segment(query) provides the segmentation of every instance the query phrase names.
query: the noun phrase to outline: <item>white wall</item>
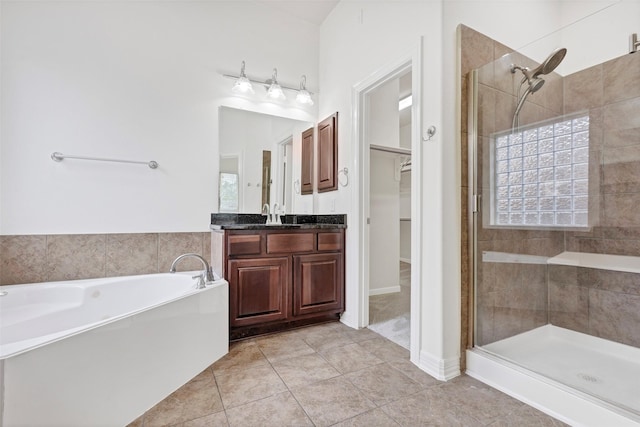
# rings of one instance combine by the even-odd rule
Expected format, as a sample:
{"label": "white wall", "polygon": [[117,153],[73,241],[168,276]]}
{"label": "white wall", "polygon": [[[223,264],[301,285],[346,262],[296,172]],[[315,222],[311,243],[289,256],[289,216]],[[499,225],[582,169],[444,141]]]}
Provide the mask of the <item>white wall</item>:
{"label": "white wall", "polygon": [[[274,104],[264,102],[264,90],[257,86],[255,97],[235,98],[230,89],[234,81],[221,77],[221,73],[238,74],[241,60],[245,60],[249,77],[270,78],[273,66],[278,68],[279,82],[297,87],[301,75],[306,73],[309,90],[318,93],[318,27],[287,16],[260,3],[228,1],[204,2],[2,2],[1,30],[2,46],[2,84],[0,223],[0,234],[208,231],[209,215],[217,205],[218,106],[225,105],[316,122],[316,108],[300,108],[289,102]],[[69,154],[141,160],[156,160],[161,166],[155,171],[143,166],[68,160],[56,164],[49,157],[54,150]]]}
{"label": "white wall", "polygon": [[369,230],[370,234],[369,243],[370,257],[369,272],[369,294],[374,295],[392,292],[399,292],[400,223],[399,225],[400,213],[399,181],[395,179],[397,164],[397,155],[371,150],[370,155],[370,223]]}

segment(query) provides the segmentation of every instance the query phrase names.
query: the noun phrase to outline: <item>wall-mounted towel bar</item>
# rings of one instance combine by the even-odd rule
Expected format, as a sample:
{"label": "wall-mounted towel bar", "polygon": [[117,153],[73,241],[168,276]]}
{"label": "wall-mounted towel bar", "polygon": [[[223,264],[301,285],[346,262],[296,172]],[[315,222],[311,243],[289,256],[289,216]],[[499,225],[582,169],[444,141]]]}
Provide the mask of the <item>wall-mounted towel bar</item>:
{"label": "wall-mounted towel bar", "polygon": [[124,163],[139,164],[146,164],[149,168],[154,169],[158,168],[159,164],[155,161],[139,161],[125,160],[104,158],[88,157],[84,156],[66,155],[59,152],[55,152],[50,155],[53,161],[60,162],[66,158],[72,159],[87,160],[99,161],[114,162]]}

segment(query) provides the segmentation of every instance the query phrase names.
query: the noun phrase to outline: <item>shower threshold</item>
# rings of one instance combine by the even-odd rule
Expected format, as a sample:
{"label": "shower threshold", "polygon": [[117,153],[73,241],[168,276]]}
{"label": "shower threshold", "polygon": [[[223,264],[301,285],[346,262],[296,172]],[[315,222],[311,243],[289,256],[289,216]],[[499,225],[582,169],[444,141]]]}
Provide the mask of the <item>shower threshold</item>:
{"label": "shower threshold", "polygon": [[639,425],[640,419],[640,349],[558,327],[549,324],[521,334],[468,351],[467,373],[563,421],[573,425],[597,426],[606,425]]}

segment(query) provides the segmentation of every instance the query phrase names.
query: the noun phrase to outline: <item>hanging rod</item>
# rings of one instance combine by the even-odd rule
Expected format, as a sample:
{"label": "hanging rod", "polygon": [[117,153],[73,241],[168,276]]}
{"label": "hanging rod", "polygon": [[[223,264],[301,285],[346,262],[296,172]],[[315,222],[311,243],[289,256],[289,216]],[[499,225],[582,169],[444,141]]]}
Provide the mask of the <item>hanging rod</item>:
{"label": "hanging rod", "polygon": [[88,157],[84,156],[66,155],[59,152],[55,152],[51,154],[52,161],[61,162],[64,158],[74,159],[98,161],[114,162],[136,164],[143,164],[148,165],[150,169],[155,169],[159,166],[157,162],[152,160],[148,162],[144,161],[139,161],[125,160],[104,158]]}
{"label": "hanging rod", "polygon": [[383,145],[370,144],[370,149],[374,150],[387,152],[397,154],[407,155],[411,155],[411,149],[402,148],[398,147],[382,146]]}

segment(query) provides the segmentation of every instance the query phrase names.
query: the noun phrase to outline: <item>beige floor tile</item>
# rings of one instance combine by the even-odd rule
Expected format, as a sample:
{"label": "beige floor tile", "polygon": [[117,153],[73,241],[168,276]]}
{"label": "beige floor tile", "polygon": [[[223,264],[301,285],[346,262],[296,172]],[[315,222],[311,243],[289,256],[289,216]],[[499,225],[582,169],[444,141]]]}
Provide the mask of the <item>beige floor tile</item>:
{"label": "beige floor tile", "polygon": [[417,383],[396,369],[385,363],[368,368],[345,375],[345,377],[361,391],[364,395],[378,406],[385,404],[420,391],[423,388]]}
{"label": "beige floor tile", "polygon": [[183,423],[181,427],[227,427],[229,424],[227,420],[227,417],[224,411],[220,411],[209,415],[188,421]]}
{"label": "beige floor tile", "polygon": [[333,427],[389,427],[400,426],[396,422],[387,415],[379,408],[364,413],[334,425]]}
{"label": "beige floor tile", "polygon": [[207,369],[148,411],[144,416],[144,427],[161,426],[167,426],[177,424],[223,410],[222,402],[216,386],[216,382],[210,369]]}
{"label": "beige floor tile", "polygon": [[485,425],[499,418],[507,416],[522,409],[523,403],[470,377],[463,375],[452,380],[440,386],[428,390],[437,390],[441,398],[454,404],[480,421]]}
{"label": "beige floor tile", "polygon": [[224,372],[236,369],[246,370],[247,369],[258,366],[267,366],[270,364],[254,340],[249,341],[242,341],[230,344],[229,349],[229,353],[212,365],[213,371],[216,376]]}
{"label": "beige floor tile", "polygon": [[397,359],[387,363],[391,366],[398,370],[419,384],[423,387],[429,387],[440,384],[443,384],[443,382],[438,380],[420,369],[415,365],[411,361],[403,359]]}
{"label": "beige floor tile", "polygon": [[281,378],[289,388],[304,385],[338,376],[341,374],[319,355],[313,354],[295,357],[277,361],[273,363],[273,367]]}
{"label": "beige floor tile", "polygon": [[362,369],[378,364],[383,363],[383,361],[356,343],[337,348],[332,348],[322,353],[322,356],[334,367],[343,374],[356,371]]}
{"label": "beige floor tile", "polygon": [[[337,424],[343,426],[412,426],[426,425],[459,426],[491,425],[496,427],[509,426],[524,426],[557,427],[562,423],[470,377],[464,375],[445,383],[436,380],[409,362],[409,351],[371,332],[353,330],[338,322],[334,322],[232,344],[228,354],[132,423],[130,427],[173,426],[177,427],[228,426],[308,425],[324,426]],[[331,337],[339,342],[337,346],[325,345]],[[317,352],[307,343],[307,339],[322,352]]]}
{"label": "beige floor tile", "polygon": [[313,354],[315,351],[300,337],[299,332],[288,332],[256,339],[256,343],[268,361],[272,363],[282,359],[309,354]]}
{"label": "beige floor tile", "polygon": [[293,389],[292,392],[297,400],[316,426],[328,426],[355,416],[375,408],[375,404],[361,394],[357,388],[347,380],[341,377],[338,377]]}
{"label": "beige floor tile", "polygon": [[360,342],[358,344],[366,350],[373,354],[380,359],[388,362],[400,359],[409,360],[409,351],[406,349],[384,338],[380,337]]}
{"label": "beige floor tile", "polygon": [[480,422],[468,414],[449,402],[438,393],[438,387],[433,387],[419,392],[410,396],[397,400],[380,408],[390,417],[402,426],[412,427],[415,426],[461,426],[470,427],[483,426]]}
{"label": "beige floor tile", "polygon": [[313,349],[318,352],[322,352],[327,350],[333,348],[341,347],[347,345],[355,343],[344,334],[338,331],[334,330],[322,335],[313,335],[305,338],[305,342]]}
{"label": "beige floor tile", "polygon": [[313,424],[290,392],[284,392],[228,410],[227,415],[230,427],[258,426],[263,427],[296,426],[313,426]]}
{"label": "beige floor tile", "polygon": [[566,426],[566,424],[547,415],[529,406],[524,406],[524,407],[508,416],[500,418],[492,422],[489,426],[494,427],[528,426],[529,427],[557,427]]}
{"label": "beige floor tile", "polygon": [[216,379],[224,407],[227,409],[241,405],[270,396],[286,390],[286,386],[271,366],[257,366],[244,370],[232,370],[229,372],[224,372],[217,376]]}
{"label": "beige floor tile", "polygon": [[358,329],[353,329],[349,328],[349,330],[343,332],[346,336],[354,342],[359,342],[376,338],[381,336],[371,330],[366,328]]}

